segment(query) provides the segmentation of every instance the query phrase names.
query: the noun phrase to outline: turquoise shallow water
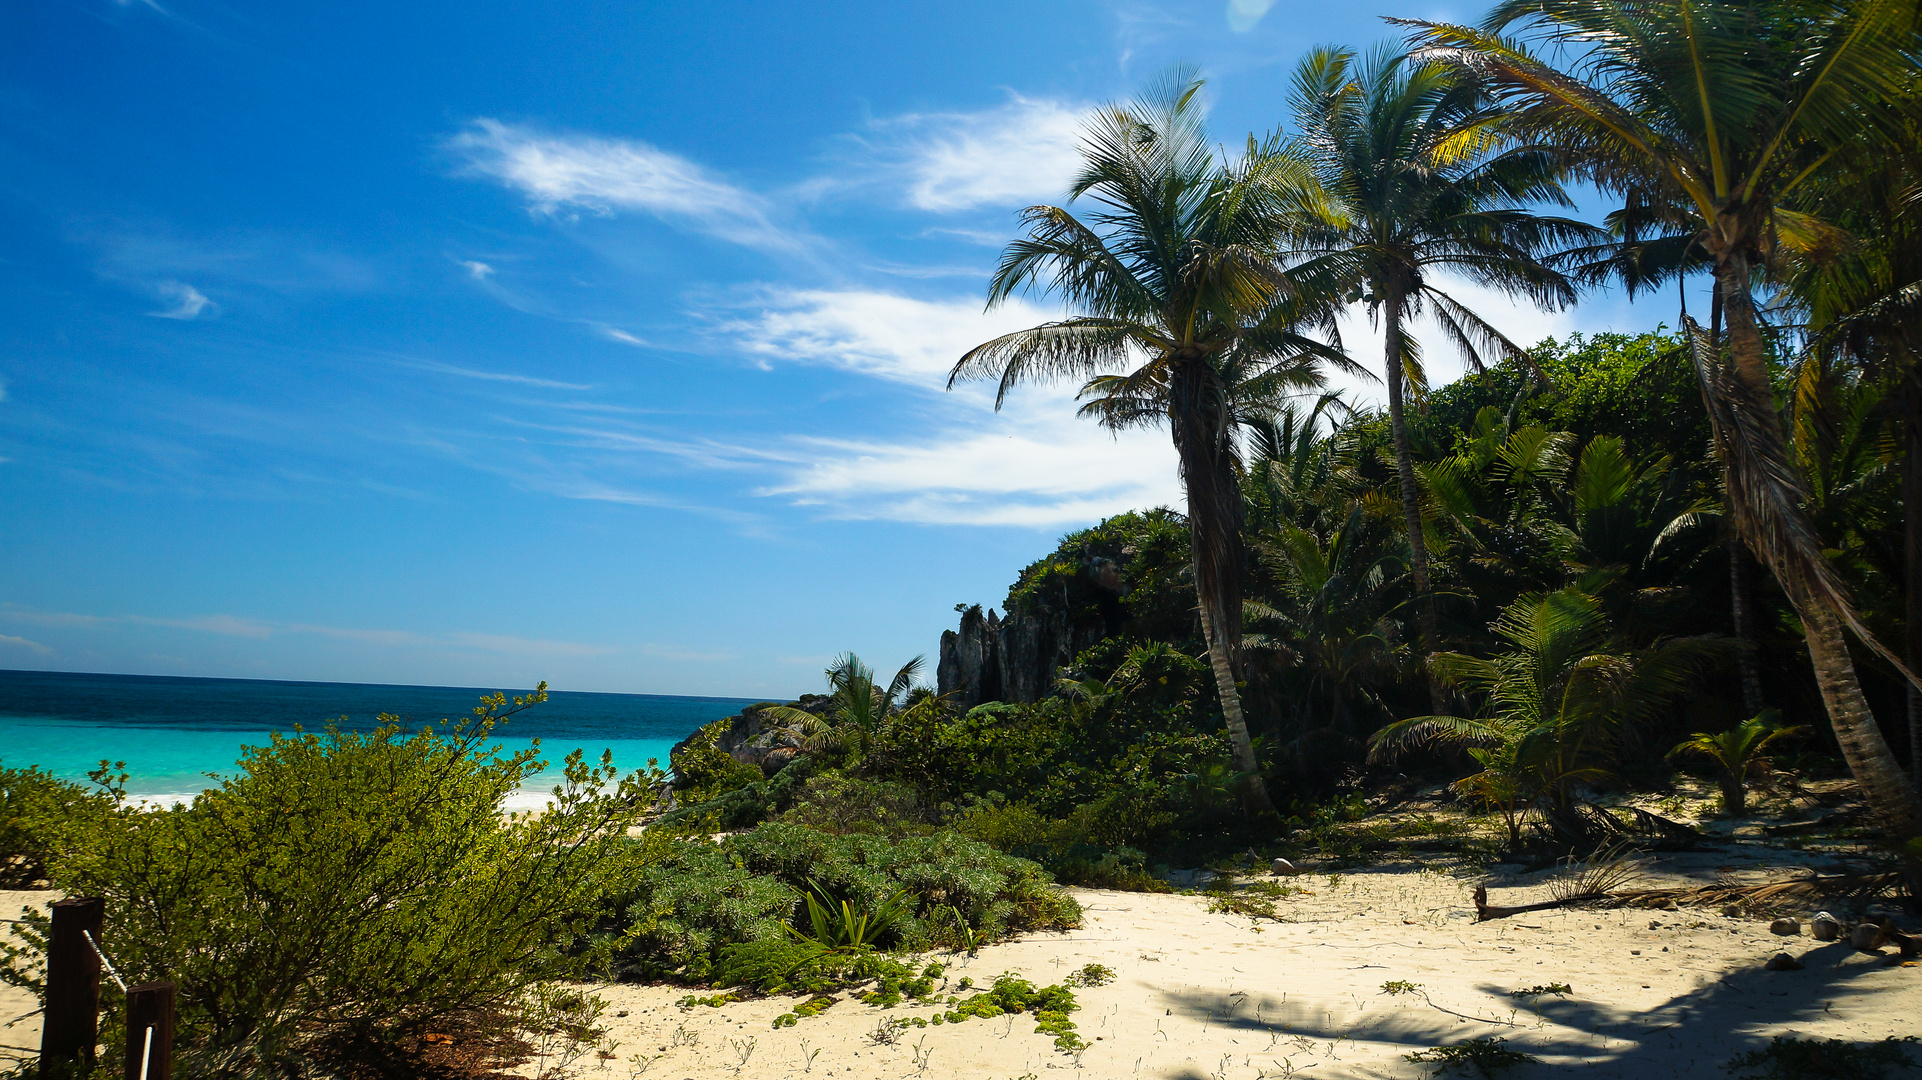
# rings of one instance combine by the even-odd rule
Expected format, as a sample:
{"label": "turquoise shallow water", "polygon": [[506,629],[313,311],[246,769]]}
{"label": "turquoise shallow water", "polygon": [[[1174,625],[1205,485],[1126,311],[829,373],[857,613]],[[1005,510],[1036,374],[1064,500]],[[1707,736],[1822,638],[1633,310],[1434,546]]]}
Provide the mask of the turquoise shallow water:
{"label": "turquoise shallow water", "polygon": [[[231,775],[243,746],[264,744],[270,731],[290,731],[297,723],[311,730],[344,716],[343,728],[368,730],[382,712],[395,714],[419,724],[446,717],[465,717],[488,689],[8,671],[0,670],[0,763],[13,767],[39,766],[67,779],[81,780],[104,759],[126,762],[131,796],[158,801],[182,800],[214,783],[208,774]],[[511,805],[537,806],[560,777],[559,767],[566,754],[579,747],[592,759],[609,749],[622,771],[645,767],[651,757],[665,765],[670,747],[697,727],[736,712],[756,699],[705,698],[552,691],[546,703],[511,719],[500,731],[503,748],[517,751],[537,738],[549,770],[531,779]]]}

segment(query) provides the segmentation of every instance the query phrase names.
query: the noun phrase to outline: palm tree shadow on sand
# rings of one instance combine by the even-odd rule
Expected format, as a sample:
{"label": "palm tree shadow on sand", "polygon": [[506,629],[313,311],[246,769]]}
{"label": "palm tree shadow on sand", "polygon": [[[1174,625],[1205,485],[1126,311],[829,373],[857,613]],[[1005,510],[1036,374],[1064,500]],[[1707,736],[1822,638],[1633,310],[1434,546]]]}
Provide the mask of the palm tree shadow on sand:
{"label": "palm tree shadow on sand", "polygon": [[[1531,1003],[1510,997],[1512,988],[1483,983],[1474,988],[1488,997],[1458,1009],[1456,1001],[1426,1002],[1421,995],[1402,997],[1403,1007],[1340,1024],[1336,1015],[1349,1011],[1346,1002],[1311,999],[1295,994],[1255,994],[1203,990],[1161,991],[1172,1012],[1205,1025],[1272,1037],[1269,1043],[1238,1041],[1233,1057],[1269,1076],[1308,1072],[1313,1076],[1426,1074],[1433,1068],[1406,1061],[1405,1054],[1485,1036],[1504,1036],[1509,1047],[1542,1059],[1502,1074],[1520,1080],[1578,1066],[1591,1077],[1724,1077],[1723,1063],[1781,1033],[1844,1038],[1859,1037],[1838,1027],[1813,1032],[1802,1026],[1847,1018],[1851,1005],[1878,990],[1860,983],[1860,976],[1883,966],[1887,959],[1862,955],[1840,941],[1803,953],[1804,970],[1772,972],[1758,964],[1729,970],[1701,986],[1647,1010],[1617,1008],[1571,996],[1544,995]],[[1194,1066],[1158,1073],[1169,1080],[1209,1080],[1221,1073]]]}

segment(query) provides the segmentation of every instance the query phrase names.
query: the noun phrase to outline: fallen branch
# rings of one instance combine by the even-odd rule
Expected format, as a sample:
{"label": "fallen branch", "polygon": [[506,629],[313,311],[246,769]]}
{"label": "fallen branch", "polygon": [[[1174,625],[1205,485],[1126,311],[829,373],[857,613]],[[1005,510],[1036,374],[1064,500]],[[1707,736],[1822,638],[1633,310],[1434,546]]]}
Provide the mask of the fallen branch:
{"label": "fallen branch", "polygon": [[1678,906],[1716,906],[1737,905],[1756,910],[1823,897],[1863,900],[1892,890],[1902,883],[1900,871],[1883,874],[1811,876],[1754,886],[1716,885],[1692,887],[1590,892],[1525,905],[1509,906],[1489,904],[1486,886],[1476,888],[1474,895],[1478,921],[1488,921],[1526,912],[1589,905],[1608,908],[1631,907],[1650,907],[1672,902]]}

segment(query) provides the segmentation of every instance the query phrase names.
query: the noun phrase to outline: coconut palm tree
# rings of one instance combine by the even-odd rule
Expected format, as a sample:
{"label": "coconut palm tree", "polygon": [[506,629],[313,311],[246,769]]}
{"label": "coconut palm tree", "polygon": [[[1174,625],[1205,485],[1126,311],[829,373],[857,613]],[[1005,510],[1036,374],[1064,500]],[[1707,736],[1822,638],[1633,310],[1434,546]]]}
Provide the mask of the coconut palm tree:
{"label": "coconut palm tree", "polygon": [[1446,652],[1432,658],[1437,676],[1486,697],[1488,714],[1476,718],[1442,715],[1410,718],[1385,727],[1371,736],[1370,762],[1387,762],[1417,748],[1452,745],[1467,746],[1482,770],[1458,783],[1457,789],[1503,814],[1512,846],[1519,846],[1521,817],[1532,806],[1539,806],[1554,823],[1568,820],[1576,784],[1605,776],[1617,748],[1686,688],[1697,675],[1725,652],[1725,642],[1712,638],[1673,638],[1640,650],[1611,649],[1608,621],[1599,600],[1572,587],[1549,593],[1525,595],[1506,608],[1491,628],[1509,647],[1491,659]]}
{"label": "coconut palm tree", "polygon": [[[1791,289],[1806,312],[1816,348],[1891,385],[1901,442],[1901,503],[1903,510],[1904,659],[1911,670],[1922,670],[1922,123],[1911,120],[1911,134],[1902,141],[1903,153],[1890,153],[1886,147],[1848,156],[1842,168],[1816,182],[1808,202],[1823,219],[1845,226],[1855,241],[1840,258],[1808,262],[1791,280]],[[1906,688],[1911,779],[1922,784],[1922,689],[1913,684]]]}
{"label": "coconut palm tree", "polygon": [[1506,139],[1501,114],[1487,109],[1477,89],[1440,64],[1412,63],[1392,51],[1376,50],[1358,65],[1352,49],[1316,49],[1301,61],[1294,78],[1294,120],[1319,180],[1335,201],[1338,215],[1307,234],[1306,245],[1319,253],[1296,272],[1362,299],[1384,330],[1388,409],[1424,654],[1437,648],[1430,562],[1405,414],[1405,396],[1426,389],[1421,348],[1406,332],[1409,318],[1430,310],[1444,335],[1478,371],[1488,358],[1525,357],[1523,349],[1442,287],[1446,274],[1551,307],[1572,303],[1576,293],[1569,279],[1544,263],[1543,256],[1571,244],[1592,242],[1600,231],[1574,220],[1534,215],[1525,208],[1537,202],[1569,205],[1560,185],[1560,160],[1540,147]]}
{"label": "coconut palm tree", "polygon": [[[1788,205],[1801,186],[1821,177],[1843,149],[1895,144],[1914,108],[1916,4],[1904,0],[1501,0],[1480,28],[1411,21],[1421,59],[1448,65],[1486,90],[1513,114],[1514,129],[1559,146],[1580,174],[1609,192],[1673,218],[1710,262],[1725,324],[1728,362],[1695,321],[1683,315],[1725,466],[1728,512],[1737,532],[1774,575],[1799,615],[1821,693],[1840,746],[1884,833],[1899,847],[1922,834],[1922,802],[1889,748],[1867,704],[1844,637],[1844,626],[1899,667],[1901,663],[1863,627],[1806,513],[1807,490],[1788,446],[1771,381],[1770,353],[1753,297],[1758,279],[1780,272],[1791,255],[1839,248],[1840,230]],[[1517,29],[1539,40],[1557,59],[1553,63],[1504,31]]]}
{"label": "coconut palm tree", "polygon": [[1801,734],[1805,728],[1782,726],[1774,710],[1768,710],[1743,722],[1730,730],[1717,733],[1699,732],[1670,751],[1669,757],[1696,756],[1714,761],[1718,768],[1724,814],[1738,816],[1746,812],[1746,785],[1749,780],[1767,772],[1770,762],[1766,752],[1774,742]]}
{"label": "coconut palm tree", "polygon": [[1223,161],[1214,152],[1203,129],[1199,79],[1177,70],[1132,104],[1106,106],[1091,120],[1082,145],[1083,167],[1070,189],[1070,200],[1088,198],[1095,206],[1085,220],[1058,206],[1032,206],[1021,212],[1027,235],[1007,247],[988,291],[991,308],[1020,290],[1038,288],[1054,293],[1073,311],[1069,317],[993,339],[967,352],[952,369],[949,387],[964,379],[997,379],[997,408],[1018,382],[1082,378],[1083,414],[1114,430],[1166,423],[1172,433],[1185,489],[1199,614],[1237,770],[1245,775],[1244,804],[1251,814],[1272,814],[1236,684],[1244,560],[1237,420],[1246,413],[1270,413],[1286,398],[1321,384],[1317,361],[1347,365],[1344,355],[1297,332],[1323,317],[1272,257],[1303,219],[1324,213],[1313,179],[1283,143],[1251,144],[1241,158]]}
{"label": "coconut palm tree", "polygon": [[[808,751],[817,753],[831,747],[846,750],[855,761],[867,755],[873,736],[888,716],[908,706],[925,658],[918,655],[903,665],[884,688],[876,679],[875,671],[851,652],[840,656],[824,673],[831,687],[826,708],[819,713],[784,705],[762,706],[761,715],[782,724]],[[940,706],[939,698],[922,698],[922,702]]]}

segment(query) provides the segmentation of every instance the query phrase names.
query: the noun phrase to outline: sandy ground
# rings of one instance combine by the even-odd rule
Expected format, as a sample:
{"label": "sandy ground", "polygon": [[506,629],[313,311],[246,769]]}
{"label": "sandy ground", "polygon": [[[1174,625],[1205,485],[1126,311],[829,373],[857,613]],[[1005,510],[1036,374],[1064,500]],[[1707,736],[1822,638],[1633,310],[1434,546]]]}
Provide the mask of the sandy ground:
{"label": "sandy ground", "polygon": [[[8,985],[0,984],[0,1070],[5,1068],[21,1058],[37,1056],[40,1038],[39,1000],[32,995]],[[45,891],[16,891],[0,890],[0,919],[17,920],[24,907],[38,907],[45,910],[58,895]],[[13,927],[10,923],[0,923],[0,936],[13,941]]]}
{"label": "sandy ground", "polygon": [[[1522,1079],[1578,1067],[1592,1077],[1724,1077],[1720,1064],[1778,1033],[1860,1040],[1922,1033],[1922,969],[1810,939],[1773,936],[1766,920],[1731,918],[1697,909],[1542,912],[1477,925],[1470,898],[1474,880],[1409,867],[1346,872],[1332,889],[1324,875],[1297,879],[1316,894],[1283,901],[1284,923],[1208,913],[1206,897],[1073,890],[1088,911],[1084,928],[987,948],[951,963],[947,977],[984,983],[1006,970],[1044,986],[1093,961],[1115,969],[1113,983],[1077,991],[1079,1032],[1091,1045],[1079,1058],[1057,1051],[1029,1016],[906,1029],[891,1046],[870,1039],[882,1019],[933,1016],[932,1005],[879,1010],[848,1000],[784,1030],[771,1024],[798,999],[784,998],[681,1010],[682,989],[636,986],[597,988],[613,1009],[614,1059],[580,1069],[592,1077],[959,1077],[1013,1080],[1054,1070],[1094,1077],[1244,1080],[1265,1077],[1416,1077],[1434,1070],[1405,1060],[1409,1052],[1481,1036],[1499,1036],[1543,1062],[1503,1074]],[[1661,877],[1712,879],[1733,863],[1724,853],[1673,866]],[[1495,891],[1498,903],[1547,898],[1530,875]],[[1802,959],[1805,971],[1769,972],[1762,964],[1782,949]],[[1522,1001],[1513,990],[1565,982],[1573,993]],[[1417,993],[1385,994],[1389,981],[1416,983]]]}
{"label": "sandy ground", "polygon": [[[933,1016],[935,1005],[877,1009],[849,1000],[782,1030],[771,1023],[800,999],[781,998],[680,1009],[684,988],[620,985],[594,988],[609,1004],[612,1059],[581,1061],[573,1071],[588,1080],[831,1077],[835,1079],[957,1077],[1009,1080],[1047,1075],[1222,1080],[1290,1077],[1417,1077],[1433,1071],[1403,1055],[1445,1043],[1495,1034],[1543,1062],[1503,1074],[1520,1079],[1578,1068],[1592,1077],[1724,1077],[1720,1064],[1780,1033],[1856,1040],[1922,1033],[1922,968],[1832,944],[1772,935],[1766,919],[1734,918],[1701,909],[1540,912],[1477,925],[1469,896],[1478,879],[1405,865],[1344,872],[1334,886],[1320,873],[1293,880],[1313,893],[1281,901],[1282,923],[1207,912],[1207,897],[1073,890],[1087,910],[1083,928],[984,948],[977,957],[947,957],[949,986],[965,975],[982,986],[1006,970],[1045,986],[1092,962],[1114,969],[1114,982],[1078,991],[1077,1029],[1090,1046],[1078,1057],[1059,1052],[1028,1016],[905,1029],[890,1046],[870,1038],[884,1020]],[[1792,852],[1721,852],[1669,858],[1651,883],[1732,875],[1753,879],[1792,871]],[[1541,874],[1489,877],[1498,904],[1542,899]],[[0,1045],[29,1049],[38,1043],[37,1016],[3,1030]],[[0,989],[0,1008],[9,1020],[35,1004],[17,991]],[[1803,960],[1806,970],[1770,973],[1763,963],[1781,949]],[[1518,1000],[1513,990],[1565,982],[1573,993]],[[48,894],[0,893],[8,915]],[[1416,984],[1416,993],[1384,994],[1390,981]]]}

